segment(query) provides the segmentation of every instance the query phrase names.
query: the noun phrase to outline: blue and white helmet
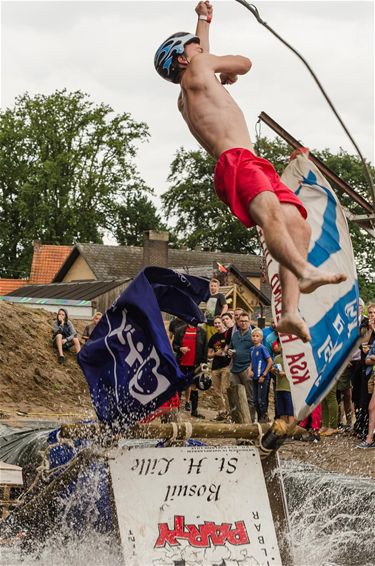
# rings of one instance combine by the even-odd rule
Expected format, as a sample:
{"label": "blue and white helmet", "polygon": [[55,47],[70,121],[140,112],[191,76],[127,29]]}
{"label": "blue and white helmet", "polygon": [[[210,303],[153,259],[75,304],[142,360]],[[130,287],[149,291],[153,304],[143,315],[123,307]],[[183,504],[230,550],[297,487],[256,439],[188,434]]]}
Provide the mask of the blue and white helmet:
{"label": "blue and white helmet", "polygon": [[200,38],[187,32],[177,32],[164,41],[155,54],[154,63],[155,68],[159,75],[163,78],[174,83],[178,83],[179,68],[174,64],[174,56],[183,54],[185,45],[188,43],[193,42],[200,43]]}

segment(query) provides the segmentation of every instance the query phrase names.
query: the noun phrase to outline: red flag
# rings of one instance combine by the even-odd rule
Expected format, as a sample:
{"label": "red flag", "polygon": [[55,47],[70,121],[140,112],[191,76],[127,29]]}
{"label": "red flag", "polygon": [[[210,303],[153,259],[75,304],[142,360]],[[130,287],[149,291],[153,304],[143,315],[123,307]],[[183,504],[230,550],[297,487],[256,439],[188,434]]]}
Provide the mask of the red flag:
{"label": "red flag", "polygon": [[225,266],[218,262],[215,263],[217,263],[219,272],[226,273],[228,273],[228,269]]}

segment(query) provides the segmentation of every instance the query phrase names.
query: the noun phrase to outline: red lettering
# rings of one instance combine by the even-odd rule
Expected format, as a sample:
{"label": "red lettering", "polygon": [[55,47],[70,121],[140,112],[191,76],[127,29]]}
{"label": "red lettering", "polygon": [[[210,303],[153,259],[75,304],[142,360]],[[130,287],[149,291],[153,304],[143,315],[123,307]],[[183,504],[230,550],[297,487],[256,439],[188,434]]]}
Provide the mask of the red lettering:
{"label": "red lettering", "polygon": [[235,524],[236,528],[231,530],[228,534],[228,542],[229,542],[234,545],[248,544],[249,540],[244,521],[236,521]]}
{"label": "red lettering", "polygon": [[282,310],[282,299],[280,295],[280,298],[276,299],[275,299],[274,303],[274,307],[276,315],[277,315],[281,314]]}
{"label": "red lettering", "polygon": [[[306,358],[304,353],[300,353],[298,354],[290,354],[286,355],[286,359],[290,372],[292,379],[294,384],[298,384],[310,379],[310,375],[307,362],[306,360],[300,363],[298,363],[302,358]],[[302,375],[300,372],[306,370]]]}
{"label": "red lettering", "polygon": [[184,527],[184,516],[174,516],[174,530],[169,530],[168,523],[162,523],[158,525],[159,531],[159,536],[156,542],[155,547],[164,547],[167,542],[171,546],[179,545],[179,542],[175,539],[183,537]]}
{"label": "red lettering", "polygon": [[195,547],[206,548],[210,546],[208,539],[208,533],[206,529],[205,530],[205,525],[197,526],[190,524],[186,526],[186,527],[190,536],[186,536],[187,540],[188,540],[190,545]]}
{"label": "red lettering", "polygon": [[296,336],[291,334],[288,334],[280,333],[280,339],[283,344],[286,343],[294,341],[300,339]]}
{"label": "red lettering", "polygon": [[291,355],[287,355],[286,358],[287,358],[287,362],[289,366],[294,364],[294,363],[298,361],[302,358],[304,357],[304,353],[300,353],[300,354]]}
{"label": "red lettering", "polygon": [[230,529],[231,525],[230,523],[224,523],[220,525],[216,525],[212,522],[206,522],[202,529],[206,529],[208,534],[210,537],[212,542],[214,546],[221,546],[225,545]]}
{"label": "red lettering", "polygon": [[308,370],[306,370],[306,372],[302,375],[294,375],[292,376],[293,384],[298,384],[310,379],[310,375]]}
{"label": "red lettering", "polygon": [[159,535],[155,544],[155,548],[165,547],[167,543],[171,546],[181,545],[177,539],[187,540],[191,546],[202,548],[208,548],[212,546],[223,546],[227,542],[234,545],[238,545],[249,544],[249,538],[244,521],[236,521],[233,529],[230,523],[224,523],[217,525],[211,521],[200,525],[186,524],[184,516],[174,516],[174,527],[170,530],[167,523],[158,524]]}
{"label": "red lettering", "polygon": [[[275,289],[278,288],[280,288],[280,281],[279,276],[277,273],[273,275],[270,281],[270,285],[272,289],[273,293],[275,293]],[[280,291],[278,292],[281,292],[281,288]]]}
{"label": "red lettering", "polygon": [[304,371],[307,367],[307,363],[306,361],[301,364],[294,364],[290,369],[292,375],[294,375],[298,373],[300,371]]}

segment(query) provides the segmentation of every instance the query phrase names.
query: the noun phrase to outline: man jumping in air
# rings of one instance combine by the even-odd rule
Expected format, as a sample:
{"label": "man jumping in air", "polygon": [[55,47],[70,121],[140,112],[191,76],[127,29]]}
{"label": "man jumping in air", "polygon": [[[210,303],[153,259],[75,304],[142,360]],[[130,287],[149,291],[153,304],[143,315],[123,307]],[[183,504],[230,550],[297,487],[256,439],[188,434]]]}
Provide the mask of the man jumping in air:
{"label": "man jumping in air", "polygon": [[163,78],[182,87],[178,100],[178,107],[192,134],[203,148],[217,160],[214,179],[215,190],[220,199],[229,206],[234,215],[247,227],[260,226],[263,232],[266,244],[272,256],[280,265],[280,279],[283,292],[282,314],[277,327],[279,332],[294,334],[306,342],[311,339],[307,326],[298,313],[299,293],[311,293],[321,285],[341,283],[347,277],[342,274],[334,274],[317,269],[306,261],[311,233],[310,227],[305,221],[307,213],[302,203],[290,189],[282,183],[271,163],[256,156],[243,113],[224,86],[235,83],[239,75],[244,75],[250,70],[252,63],[247,57],[236,55],[216,56],[209,53],[209,28],[212,17],[212,7],[209,1],[200,1],[195,9],[198,16],[196,35],[184,32],[175,33],[162,43],[155,55],[154,63],[157,71]]}

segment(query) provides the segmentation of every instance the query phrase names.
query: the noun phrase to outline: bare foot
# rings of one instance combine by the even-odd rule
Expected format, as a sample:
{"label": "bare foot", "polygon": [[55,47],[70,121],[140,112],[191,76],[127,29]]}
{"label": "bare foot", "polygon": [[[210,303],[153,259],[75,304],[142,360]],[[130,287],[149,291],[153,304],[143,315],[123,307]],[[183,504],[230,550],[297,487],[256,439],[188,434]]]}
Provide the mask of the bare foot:
{"label": "bare foot", "polygon": [[301,277],[299,280],[299,286],[301,293],[306,294],[312,293],[314,291],[319,287],[323,285],[332,284],[337,284],[342,282],[346,280],[347,276],[345,274],[335,273],[335,274],[317,269],[318,268],[311,268],[311,270],[307,273],[305,277]]}
{"label": "bare foot", "polygon": [[292,334],[300,338],[303,342],[307,342],[311,340],[311,336],[310,335],[306,324],[302,318],[297,314],[283,314],[277,326],[277,331],[288,334]]}
{"label": "bare foot", "polygon": [[329,428],[326,429],[326,430],[320,433],[321,435],[326,437],[331,436],[337,433],[338,431],[337,429]]}

